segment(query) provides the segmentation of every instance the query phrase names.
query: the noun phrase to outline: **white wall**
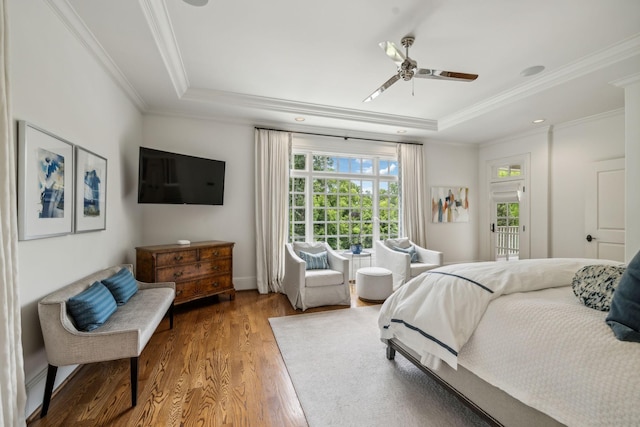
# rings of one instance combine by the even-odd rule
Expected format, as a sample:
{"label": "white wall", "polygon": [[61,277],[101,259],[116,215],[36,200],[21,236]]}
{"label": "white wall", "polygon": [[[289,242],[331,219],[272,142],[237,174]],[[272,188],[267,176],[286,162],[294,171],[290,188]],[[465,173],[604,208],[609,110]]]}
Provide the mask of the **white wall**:
{"label": "white wall", "polygon": [[235,242],[234,251],[233,279],[236,290],[256,289],[256,279],[254,173],[254,128],[249,125],[232,124],[214,121],[150,115],[144,117],[143,146],[151,148],[225,161],[226,165],[224,202],[223,206],[177,205],[141,205],[144,219],[142,226],[142,245],[175,243],[179,238],[192,241],[219,240]]}
{"label": "white wall", "polygon": [[529,188],[529,222],[530,246],[529,250],[530,258],[546,258],[548,254],[548,241],[549,205],[548,201],[549,169],[548,128],[542,128],[535,131],[494,142],[483,144],[479,149],[477,178],[480,187],[479,196],[479,255],[481,260],[490,260],[490,198],[489,194],[487,168],[490,161],[530,153],[530,168],[528,172]]}
{"label": "white wall", "polygon": [[452,186],[469,187],[469,201],[470,221],[466,223],[436,223],[428,222],[427,229],[428,248],[444,252],[444,264],[477,261],[479,257],[478,249],[479,211],[478,161],[477,163],[478,150],[477,146],[430,141],[425,144],[424,149],[428,193],[427,198],[429,205],[425,207],[425,215],[430,218],[431,209],[430,202],[430,189],[434,186]]}
{"label": "white wall", "polygon": [[626,187],[626,199],[627,203],[625,213],[626,228],[625,253],[626,262],[629,262],[640,250],[640,223],[637,216],[640,209],[640,170],[637,166],[640,165],[640,74],[636,74],[629,83],[624,85],[625,95],[625,147]]}
{"label": "white wall", "polygon": [[[95,232],[19,242],[18,247],[18,280],[22,310],[22,336],[28,397],[27,415],[33,412],[42,401],[46,360],[37,311],[37,301],[46,294],[94,271],[114,264],[134,261],[134,247],[140,240],[140,213],[135,204],[137,159],[136,145],[142,138],[142,122],[140,113],[91,56],[70,33],[44,2],[10,0],[9,66],[11,105],[14,120],[25,120],[108,159],[108,170],[106,231]],[[58,385],[70,371],[72,367],[58,371]]]}
{"label": "white wall", "polygon": [[624,114],[623,110],[556,126],[553,131],[551,146],[551,186],[550,190],[551,210],[551,257],[586,257],[585,248],[585,200],[587,188],[586,184],[590,165],[598,161],[625,157],[625,124]]}
{"label": "white wall", "polygon": [[621,110],[560,125],[481,146],[479,153],[479,177],[482,197],[481,201],[479,242],[480,241],[480,258],[489,260],[489,232],[483,231],[489,220],[489,204],[486,171],[486,161],[531,152],[530,194],[531,218],[530,232],[531,238],[530,258],[559,257],[585,257],[585,178],[591,164],[596,161],[625,157],[624,114]]}

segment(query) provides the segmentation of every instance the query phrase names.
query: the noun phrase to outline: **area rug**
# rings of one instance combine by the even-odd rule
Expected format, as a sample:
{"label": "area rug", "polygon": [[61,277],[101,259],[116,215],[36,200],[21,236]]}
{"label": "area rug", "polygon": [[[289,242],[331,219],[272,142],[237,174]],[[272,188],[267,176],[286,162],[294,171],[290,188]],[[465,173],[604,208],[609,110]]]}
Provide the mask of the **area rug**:
{"label": "area rug", "polygon": [[282,317],[269,319],[281,353],[310,427],[345,426],[487,426],[484,421],[434,381],[398,353],[394,361],[386,360],[385,345],[380,341],[377,325],[377,319],[380,306],[370,306],[317,313]]}

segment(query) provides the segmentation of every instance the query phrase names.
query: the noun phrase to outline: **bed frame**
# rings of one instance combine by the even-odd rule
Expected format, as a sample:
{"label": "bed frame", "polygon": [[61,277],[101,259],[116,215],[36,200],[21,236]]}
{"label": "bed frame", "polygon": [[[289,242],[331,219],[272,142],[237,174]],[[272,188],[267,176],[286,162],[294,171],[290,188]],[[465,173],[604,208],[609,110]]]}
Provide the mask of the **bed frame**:
{"label": "bed frame", "polygon": [[386,353],[387,359],[394,360],[397,351],[414,365],[442,386],[492,426],[518,426],[528,427],[551,426],[556,427],[564,425],[547,415],[525,404],[509,395],[500,389],[486,382],[461,366],[456,371],[443,362],[437,371],[432,370],[421,364],[419,356],[413,351],[394,338],[389,340],[382,340],[387,344]]}

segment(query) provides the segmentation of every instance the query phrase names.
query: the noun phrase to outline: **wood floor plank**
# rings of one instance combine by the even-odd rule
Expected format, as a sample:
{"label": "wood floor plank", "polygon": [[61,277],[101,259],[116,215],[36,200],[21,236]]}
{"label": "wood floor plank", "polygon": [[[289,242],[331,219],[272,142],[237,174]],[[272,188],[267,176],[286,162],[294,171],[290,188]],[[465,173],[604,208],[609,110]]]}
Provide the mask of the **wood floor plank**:
{"label": "wood floor plank", "polygon": [[[268,318],[302,314],[301,310],[294,310],[285,295],[273,293],[262,295],[255,291],[240,291],[232,301],[225,296],[215,297],[176,307],[174,329],[169,329],[168,319],[163,320],[140,357],[139,366],[138,406],[131,408],[129,359],[84,365],[52,399],[47,417],[39,420],[39,412],[29,419],[28,427],[69,426],[174,426],[178,427],[201,426],[232,427],[250,426],[301,427],[308,425],[269,324]],[[305,313],[341,309],[345,306],[309,308]],[[352,296],[352,306],[371,305]]]}

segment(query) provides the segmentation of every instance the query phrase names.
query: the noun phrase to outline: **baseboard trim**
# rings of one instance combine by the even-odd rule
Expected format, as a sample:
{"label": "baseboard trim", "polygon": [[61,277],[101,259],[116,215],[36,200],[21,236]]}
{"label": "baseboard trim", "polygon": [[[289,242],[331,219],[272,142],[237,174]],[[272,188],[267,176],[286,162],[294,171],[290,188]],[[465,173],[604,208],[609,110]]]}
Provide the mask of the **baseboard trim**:
{"label": "baseboard trim", "polygon": [[[78,365],[54,390],[52,394],[51,401],[58,395],[60,391],[76,374],[83,365]],[[36,384],[41,381],[46,381],[47,367],[41,371],[33,378],[26,384],[26,388],[30,389]],[[26,419],[27,424],[34,422],[39,419],[42,407],[41,403]]]}

